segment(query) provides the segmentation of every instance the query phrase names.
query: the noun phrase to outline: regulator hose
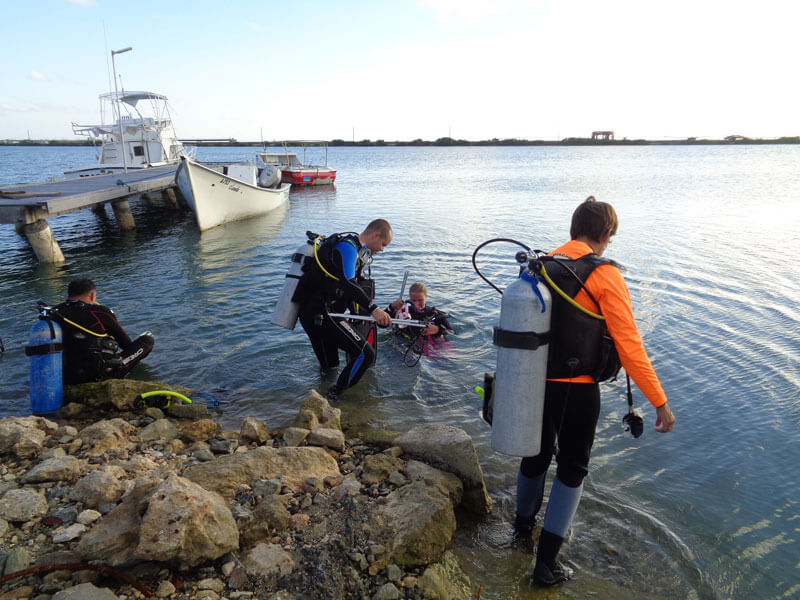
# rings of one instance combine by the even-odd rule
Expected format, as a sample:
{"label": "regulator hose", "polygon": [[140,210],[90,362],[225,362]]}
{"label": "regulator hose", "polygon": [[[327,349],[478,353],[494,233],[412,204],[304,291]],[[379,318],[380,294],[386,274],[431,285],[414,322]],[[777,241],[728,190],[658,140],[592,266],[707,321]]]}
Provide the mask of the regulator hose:
{"label": "regulator hose", "polygon": [[492,243],[503,242],[513,243],[522,247],[529,253],[532,252],[530,248],[524,244],[516,240],[508,238],[493,238],[482,243],[475,248],[472,257],[472,261],[473,267],[477,274],[501,295],[504,292],[479,271],[476,261],[476,257],[479,250],[485,246]]}

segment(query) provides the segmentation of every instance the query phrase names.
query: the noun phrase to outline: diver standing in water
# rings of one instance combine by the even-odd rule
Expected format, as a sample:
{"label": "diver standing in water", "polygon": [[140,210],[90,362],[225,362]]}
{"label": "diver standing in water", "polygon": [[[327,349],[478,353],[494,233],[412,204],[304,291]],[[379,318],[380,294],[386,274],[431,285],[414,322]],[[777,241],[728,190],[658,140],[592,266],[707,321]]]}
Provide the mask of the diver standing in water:
{"label": "diver standing in water", "polygon": [[591,311],[599,312],[606,320],[588,319],[554,291],[550,346],[548,356],[540,454],[522,458],[518,475],[515,529],[518,535],[530,536],[543,499],[546,474],[555,450],[557,467],[539,540],[531,583],[548,587],[568,580],[572,575],[571,569],[557,561],[557,556],[570,527],[581,497],[600,409],[599,381],[610,376],[596,377],[599,365],[591,364],[591,348],[599,347],[605,327],[613,340],[621,364],[656,409],[656,431],[667,433],[674,429],[675,419],[667,403],[667,398],[652,367],[634,320],[629,293],[618,265],[601,257],[618,227],[618,219],[613,206],[590,197],[573,212],[570,232],[571,240],[551,253],[545,269],[556,282],[581,282],[573,296],[574,301]]}
{"label": "diver standing in water", "polygon": [[62,327],[64,332],[63,373],[63,383],[69,385],[115,378],[124,378],[130,370],[150,353],[154,345],[154,338],[147,332],[132,341],[119,323],[111,309],[97,303],[96,285],[89,279],[77,279],[68,283],[68,300],[52,308],[52,316]]}
{"label": "diver standing in water", "polygon": [[372,316],[380,327],[389,327],[392,322],[391,317],[374,303],[374,280],[362,277],[362,270],[371,263],[372,256],[382,251],[392,240],[392,228],[385,219],[374,219],[362,233],[337,233],[326,237],[314,252],[314,256],[306,262],[292,300],[299,304],[299,320],[310,340],[316,356],[323,370],[339,366],[339,348],[348,354],[347,364],[328,393],[329,398],[335,400],[342,391],[357,383],[376,358],[375,333],[372,324],[366,329],[358,329],[342,318],[331,317],[328,313],[342,313],[348,307],[352,313]]}

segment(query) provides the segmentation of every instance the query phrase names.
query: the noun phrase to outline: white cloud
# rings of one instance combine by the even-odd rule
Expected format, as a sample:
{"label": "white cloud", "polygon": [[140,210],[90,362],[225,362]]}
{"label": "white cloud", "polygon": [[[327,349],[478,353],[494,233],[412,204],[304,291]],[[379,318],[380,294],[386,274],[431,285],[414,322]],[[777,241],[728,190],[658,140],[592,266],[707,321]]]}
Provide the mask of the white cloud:
{"label": "white cloud", "polygon": [[45,75],[38,71],[34,70],[32,70],[29,74],[29,78],[36,81],[40,81],[44,82],[49,80],[45,77]]}

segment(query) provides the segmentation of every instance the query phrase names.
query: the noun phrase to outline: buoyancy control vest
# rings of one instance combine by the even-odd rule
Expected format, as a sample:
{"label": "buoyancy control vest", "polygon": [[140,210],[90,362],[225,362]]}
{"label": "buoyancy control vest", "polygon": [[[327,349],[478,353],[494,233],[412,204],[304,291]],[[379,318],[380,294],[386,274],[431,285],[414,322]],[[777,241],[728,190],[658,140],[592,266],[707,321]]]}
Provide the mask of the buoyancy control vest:
{"label": "buoyancy control vest", "polygon": [[[545,281],[552,292],[551,340],[548,356],[547,378],[552,379],[572,378],[581,375],[590,375],[598,382],[615,377],[621,365],[613,340],[609,333],[605,320],[590,316],[569,303]],[[596,307],[596,313],[600,313],[599,303],[583,285],[591,274],[600,265],[617,265],[611,260],[592,253],[576,259],[566,259],[549,256],[539,258],[552,282],[572,299],[584,288]]]}
{"label": "buoyancy control vest", "polygon": [[336,269],[333,258],[334,249],[339,243],[344,242],[352,245],[358,254],[358,258],[355,266],[355,279],[368,298],[374,298],[375,292],[374,281],[369,277],[362,277],[362,270],[371,262],[368,258],[369,254],[364,252],[357,233],[351,232],[335,233],[323,238],[316,249],[316,256],[311,256],[305,260],[302,268],[303,272],[292,300],[303,303],[315,298],[331,306],[334,312],[342,312],[346,306],[354,312],[360,312],[367,308],[355,305],[349,307],[342,291],[343,282],[339,279],[339,275],[334,273]]}

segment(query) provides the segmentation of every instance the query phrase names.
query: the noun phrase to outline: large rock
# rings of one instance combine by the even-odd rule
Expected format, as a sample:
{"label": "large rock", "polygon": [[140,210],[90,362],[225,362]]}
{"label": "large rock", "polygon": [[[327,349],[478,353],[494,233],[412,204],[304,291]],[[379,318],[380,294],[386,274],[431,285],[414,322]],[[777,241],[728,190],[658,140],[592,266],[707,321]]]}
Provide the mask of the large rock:
{"label": "large rock", "polygon": [[340,474],[337,463],[324,449],[317,447],[285,447],[276,449],[271,447],[259,447],[247,452],[224,456],[212,461],[187,467],[183,475],[208,490],[215,491],[230,500],[241,487],[248,487],[254,479],[270,479],[280,477],[283,485],[294,491],[302,491],[304,482],[310,477],[315,477],[322,481],[327,476]]}
{"label": "large rock", "polygon": [[412,481],[422,481],[430,485],[438,486],[445,494],[449,496],[454,506],[460,505],[463,495],[463,484],[460,478],[448,472],[443,471],[419,461],[411,460],[406,464],[404,471],[407,477]]}
{"label": "large rock", "polygon": [[93,382],[64,387],[64,403],[74,402],[95,407],[115,408],[119,410],[129,410],[134,408],[134,401],[139,394],[152,391],[165,390],[178,392],[188,397],[193,393],[191,389],[179,386],[174,386],[157,382],[147,382],[130,379],[111,379],[100,382]]}
{"label": "large rock", "polygon": [[8,490],[0,499],[0,519],[12,522],[26,522],[36,518],[44,516],[47,512],[48,506],[44,496],[39,492],[29,488]]}
{"label": "large rock", "polygon": [[377,483],[386,479],[392,472],[400,470],[405,467],[405,461],[385,454],[376,454],[374,455],[368,455],[364,458],[363,467],[363,480],[367,483]]}
{"label": "large rock", "polygon": [[454,598],[470,598],[474,596],[470,579],[461,568],[454,554],[449,551],[445,551],[440,562],[429,566],[424,572],[419,584],[424,598],[434,600],[450,600]]}
{"label": "large rock", "polygon": [[133,446],[129,438],[137,429],[121,418],[115,418],[108,420],[102,420],[88,426],[79,432],[77,438],[82,440],[82,450],[86,450],[89,455],[98,456],[109,450]]}
{"label": "large rock", "polygon": [[72,456],[62,456],[47,459],[38,464],[22,477],[23,483],[38,483],[64,481],[71,481],[77,478],[80,474],[83,466],[83,462]]}
{"label": "large rock", "polygon": [[191,442],[205,441],[213,437],[217,434],[218,424],[211,419],[202,419],[195,421],[191,421],[181,425],[179,429],[180,437],[184,440]]}
{"label": "large rock", "polygon": [[99,560],[112,566],[123,566],[135,561],[134,553],[139,543],[139,533],[142,521],[142,515],[146,511],[150,495],[160,482],[142,478],[136,481],[135,485],[123,498],[120,504],[100,519],[81,539],[75,550],[85,561]]}
{"label": "large rock", "polygon": [[491,501],[488,495],[475,448],[471,438],[464,430],[450,425],[433,424],[417,427],[400,436],[394,440],[394,445],[400,446],[405,453],[423,459],[459,476],[464,484],[464,494],[463,503],[465,508],[478,513],[488,513],[491,508]]}
{"label": "large rock", "polygon": [[213,560],[228,552],[238,549],[239,537],[237,527],[229,508],[221,496],[172,473],[153,493],[142,521],[138,544],[134,555],[142,560],[175,561],[183,568],[190,568],[209,560]]}
{"label": "large rock", "polygon": [[12,417],[0,419],[0,454],[12,453],[21,457],[29,457],[38,454],[42,448],[47,435],[51,435],[57,432],[59,426],[54,422],[42,417],[28,416],[30,417]]}
{"label": "large rock", "polygon": [[320,395],[316,390],[312,390],[304,401],[299,411],[298,415],[293,422],[291,426],[313,430],[319,427],[341,430],[341,410],[337,408],[331,407],[326,398]]}
{"label": "large rock", "polygon": [[449,543],[456,528],[456,521],[452,504],[448,496],[437,487],[421,482],[414,482],[396,490],[387,496],[387,502],[379,508],[376,523],[383,523],[383,536],[389,551],[373,567],[380,570],[392,561],[399,566],[413,566],[426,565],[438,560]]}
{"label": "large rock", "polygon": [[126,488],[126,484],[122,482],[110,472],[100,470],[96,470],[89,473],[79,480],[70,493],[71,499],[83,503],[86,507],[94,508],[102,504],[115,503],[119,501]]}

